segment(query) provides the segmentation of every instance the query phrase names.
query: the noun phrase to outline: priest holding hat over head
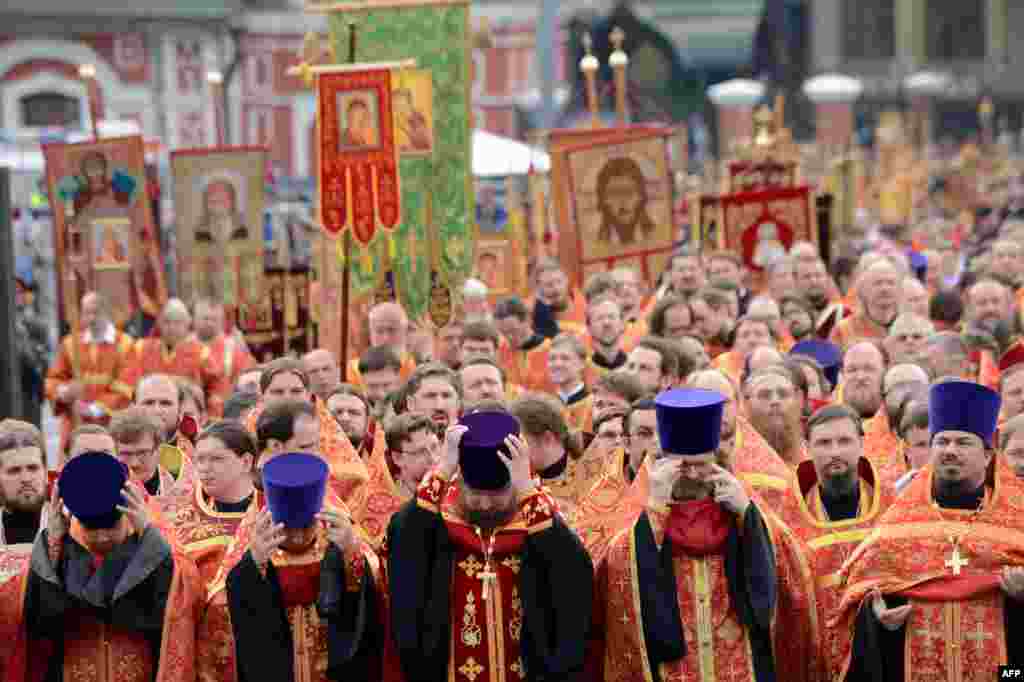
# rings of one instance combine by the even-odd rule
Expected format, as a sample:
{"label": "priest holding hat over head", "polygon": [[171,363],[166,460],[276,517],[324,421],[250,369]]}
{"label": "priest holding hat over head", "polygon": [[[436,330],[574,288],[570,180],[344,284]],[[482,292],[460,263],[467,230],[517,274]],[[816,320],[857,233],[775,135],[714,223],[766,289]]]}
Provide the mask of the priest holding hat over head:
{"label": "priest holding hat over head", "polygon": [[[88,451],[67,462],[52,493],[48,525],[35,541],[25,592],[23,634],[8,652],[7,679],[84,680],[88,682],[134,682],[138,681],[181,682],[195,680],[195,624],[202,597],[202,583],[194,563],[171,547],[151,521],[142,487],[129,481],[127,468],[110,454]],[[74,519],[74,525],[65,513],[65,508]]]}
{"label": "priest holding hat over head", "polygon": [[[596,592],[603,601],[599,616],[603,621],[603,670],[600,677],[607,682],[727,679],[738,682],[807,680],[816,663],[809,630],[797,627],[814,611],[806,602],[808,574],[801,575],[799,585],[786,573],[796,554],[792,540],[783,537],[743,483],[732,473],[728,453],[718,447],[725,400],[717,391],[684,387],[661,392],[655,403],[660,447],[650,454],[638,482],[646,475],[649,480],[646,507],[635,522],[613,539],[598,567]],[[783,630],[789,628],[784,648],[775,653],[775,613]]]}
{"label": "priest holding hat over head", "polygon": [[226,590],[237,655],[238,682],[266,680],[285,682],[325,682],[329,680],[371,680],[380,678],[380,652],[384,642],[379,617],[380,604],[376,578],[379,567],[375,555],[360,538],[345,508],[324,507],[329,471],[327,463],[315,454],[289,453],[276,456],[264,465],[262,475],[266,506],[258,515],[245,556],[227,574]]}
{"label": "priest holding hat over head", "polygon": [[841,574],[844,595],[834,616],[836,627],[850,628],[853,647],[843,656],[844,679],[858,682],[975,680],[996,679],[998,664],[1024,665],[1024,520],[1021,510],[1024,486],[992,447],[1000,405],[999,395],[982,385],[962,380],[933,384],[929,396],[931,460],[893,503],[873,532],[848,559]]}
{"label": "priest holding hat over head", "polygon": [[531,473],[528,447],[520,435],[519,421],[504,411],[470,413],[446,432],[441,464],[424,478],[415,497],[391,518],[387,541],[392,633],[395,653],[406,682],[433,682],[450,679],[498,679],[563,682],[582,679],[592,600],[592,563],[582,544],[560,515],[555,500],[537,485]]}

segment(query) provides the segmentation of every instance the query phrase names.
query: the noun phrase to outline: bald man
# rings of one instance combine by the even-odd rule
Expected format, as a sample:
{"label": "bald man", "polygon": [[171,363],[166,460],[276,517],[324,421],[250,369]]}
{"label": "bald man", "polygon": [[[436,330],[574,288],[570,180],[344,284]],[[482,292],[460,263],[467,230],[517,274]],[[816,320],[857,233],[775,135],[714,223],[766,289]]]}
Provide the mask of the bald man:
{"label": "bald man", "polygon": [[935,333],[934,324],[925,316],[921,316],[911,312],[903,312],[893,322],[883,343],[892,363],[909,363],[926,362],[927,339]]}
{"label": "bald man", "polygon": [[888,332],[889,327],[899,313],[902,300],[902,284],[905,274],[887,260],[879,260],[867,267],[859,277],[856,285],[860,306],[858,311],[849,317],[842,320],[833,329],[830,339],[844,349],[861,340],[872,339],[884,339]]}
{"label": "bald man", "polygon": [[[383,302],[372,307],[368,313],[370,344],[371,347],[385,346],[392,349],[401,359],[400,378],[404,383],[416,368],[416,360],[408,350],[409,321],[405,311],[399,304],[392,302]],[[359,370],[359,357],[354,357],[349,360],[347,367],[347,382],[365,389],[362,376]]]}
{"label": "bald man", "polygon": [[930,297],[927,289],[923,283],[914,276],[908,276],[904,278],[902,285],[902,294],[901,313],[912,313],[921,317],[928,319],[930,315]]}
{"label": "bald man", "polygon": [[309,382],[310,391],[322,400],[326,400],[341,383],[340,370],[338,363],[333,353],[329,350],[320,348],[313,350],[305,355],[302,360]]}
{"label": "bald man", "polygon": [[882,405],[875,415],[864,421],[864,453],[877,469],[882,480],[893,486],[906,471],[907,463],[901,449],[898,431],[906,399],[916,394],[927,394],[930,378],[925,369],[916,364],[902,363],[890,367],[883,375],[882,390]]}
{"label": "bald man", "polygon": [[73,422],[93,419],[95,414],[104,422],[112,412],[122,408],[130,402],[132,395],[131,385],[120,382],[120,376],[131,362],[134,343],[133,338],[117,330],[111,321],[108,300],[97,292],[90,292],[83,296],[79,310],[80,334],[77,340],[68,335],[61,341],[54,364],[48,370],[45,386],[45,394],[61,421],[61,453],[66,451]]}
{"label": "bald man", "polygon": [[218,365],[219,372],[227,384],[233,386],[239,377],[257,364],[240,335],[225,333],[225,309],[222,303],[206,298],[198,300],[193,306],[194,320],[194,332],[197,339],[209,348],[212,361]]}
{"label": "bald man", "polygon": [[983,279],[974,284],[967,290],[965,298],[966,308],[966,321],[968,327],[977,327],[991,334],[997,331],[1001,326],[1005,326],[1010,332],[1016,333],[1015,310],[1013,293],[1007,286],[993,279]]}
{"label": "bald man", "polygon": [[877,413],[882,405],[882,382],[886,369],[886,361],[878,346],[871,342],[863,341],[854,344],[847,349],[843,359],[843,402],[856,411],[862,419],[869,419]]}
{"label": "bald man", "polygon": [[722,423],[720,449],[731,454],[733,470],[737,477],[750,484],[773,510],[778,511],[792,471],[781,458],[756,431],[747,419],[738,413],[738,397],[736,385],[722,371],[715,369],[708,369],[694,372],[686,383],[688,387],[716,391],[727,398]]}
{"label": "bald man", "polygon": [[186,378],[203,388],[210,416],[217,417],[221,415],[224,402],[232,384],[225,379],[221,365],[213,360],[210,349],[194,338],[190,336],[191,316],[185,304],[180,299],[170,299],[164,308],[159,319],[160,336],[137,340],[132,353],[133,358],[121,375],[121,383],[134,387],[143,375],[157,373]]}

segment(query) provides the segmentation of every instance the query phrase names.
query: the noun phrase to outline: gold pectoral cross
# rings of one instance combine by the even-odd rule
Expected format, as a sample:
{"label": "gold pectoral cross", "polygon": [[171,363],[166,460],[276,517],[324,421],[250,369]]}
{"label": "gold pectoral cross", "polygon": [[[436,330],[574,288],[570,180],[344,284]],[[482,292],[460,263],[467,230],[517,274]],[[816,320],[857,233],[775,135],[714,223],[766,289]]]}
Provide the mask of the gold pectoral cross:
{"label": "gold pectoral cross", "polygon": [[476,577],[482,581],[482,595],[485,600],[489,599],[489,596],[494,583],[497,578],[497,574],[491,570],[489,565],[485,565],[484,570],[478,572]]}
{"label": "gold pectoral cross", "polygon": [[953,549],[949,559],[945,563],[946,567],[951,569],[954,576],[959,576],[963,567],[968,565],[969,561],[961,555],[959,548],[958,540],[953,540]]}

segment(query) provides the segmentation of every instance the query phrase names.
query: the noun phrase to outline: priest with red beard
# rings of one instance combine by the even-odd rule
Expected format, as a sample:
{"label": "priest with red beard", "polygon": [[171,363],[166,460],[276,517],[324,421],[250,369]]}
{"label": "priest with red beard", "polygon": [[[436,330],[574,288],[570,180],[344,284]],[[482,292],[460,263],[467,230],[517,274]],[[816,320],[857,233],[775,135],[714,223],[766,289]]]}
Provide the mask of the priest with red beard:
{"label": "priest with red beard", "polygon": [[[796,633],[814,606],[792,600],[792,595],[806,594],[810,577],[804,574],[796,584],[790,571],[794,547],[781,528],[752,501],[747,488],[733,475],[728,455],[718,449],[725,401],[716,391],[688,388],[671,390],[659,395],[656,402],[660,448],[648,457],[649,487],[646,507],[637,520],[614,539],[597,569],[597,594],[602,601],[595,617],[603,623],[603,669],[597,677],[607,682],[721,679],[743,682],[808,680],[816,662],[808,628]],[[786,614],[776,622],[775,613]]]}
{"label": "priest with red beard", "polygon": [[743,386],[750,423],[787,465],[794,469],[806,458],[802,429],[802,407],[796,381],[789,369],[780,365],[766,367],[751,374]]}
{"label": "priest with red beard", "polygon": [[530,457],[517,420],[506,412],[480,412],[468,415],[447,431],[440,465],[423,479],[415,498],[392,517],[387,538],[391,627],[396,658],[406,682],[435,682],[448,679],[505,679],[533,682],[582,680],[591,613],[593,569],[587,550],[559,514],[555,499],[538,487],[530,471]]}

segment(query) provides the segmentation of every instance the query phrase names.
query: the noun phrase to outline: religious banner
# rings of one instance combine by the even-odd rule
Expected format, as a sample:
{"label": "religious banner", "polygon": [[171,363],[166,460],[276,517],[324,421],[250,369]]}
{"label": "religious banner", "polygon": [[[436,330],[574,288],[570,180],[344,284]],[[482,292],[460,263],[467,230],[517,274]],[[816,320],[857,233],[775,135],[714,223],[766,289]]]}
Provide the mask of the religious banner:
{"label": "religious banner", "polygon": [[581,283],[592,273],[626,265],[634,266],[649,284],[653,284],[666,265],[676,237],[673,215],[673,186],[669,151],[672,131],[668,129],[623,128],[601,131],[598,140],[581,142],[563,147],[559,165],[563,175],[564,202],[568,210],[562,224],[566,233],[559,237],[561,259]]}
{"label": "religious banner", "polygon": [[783,187],[733,193],[718,198],[721,215],[719,238],[719,247],[737,252],[743,260],[744,264],[755,273],[762,273],[770,264],[786,255],[795,241],[807,241],[818,244],[817,216],[813,193],[808,186],[797,187]]}
{"label": "religious banner", "polygon": [[395,137],[395,121],[392,109],[391,69],[349,70],[317,74],[319,149],[319,179],[321,223],[330,235],[339,235],[348,228],[357,243],[365,246],[371,242],[379,225],[392,230],[401,220],[402,214]]}
{"label": "religious banner", "polygon": [[229,148],[177,150],[171,153],[171,167],[174,179],[174,197],[176,210],[178,279],[179,297],[187,302],[203,296],[221,302],[230,308],[258,302],[254,297],[263,291],[263,225],[265,174],[269,150],[262,147]]}
{"label": "religious banner", "polygon": [[276,270],[267,270],[263,277],[262,298],[256,303],[242,303],[239,308],[239,324],[252,354],[258,362],[265,362],[289,354],[300,355],[312,349],[310,306],[310,278],[308,270]]}
{"label": "religious banner", "polygon": [[49,197],[53,213],[60,319],[67,321],[75,315],[81,296],[89,290],[99,290],[109,299],[113,322],[121,328],[139,311],[152,319],[158,316],[167,297],[159,239],[147,190],[144,144],[140,136],[132,136],[72,144],[43,144]]}
{"label": "religious banner", "polygon": [[[432,270],[426,244],[438,243],[441,280],[456,291],[473,269],[475,227],[471,157],[470,90],[473,56],[469,0],[361,0],[350,2],[307,3],[308,11],[326,13],[334,55],[351,55],[352,31],[349,24],[355,24],[355,61],[380,64],[415,60],[415,66],[396,68],[390,72],[395,146],[400,176],[400,217],[394,232],[395,251],[389,256],[397,284],[397,296],[412,320],[424,319],[431,302]],[[365,249],[358,249],[350,265],[353,299],[370,298],[377,287],[383,263],[376,259],[387,252],[373,249],[370,263],[361,256]],[[385,242],[393,235],[378,232],[372,241]]]}
{"label": "religious banner", "polygon": [[496,178],[476,178],[477,206],[476,210],[477,234],[474,276],[488,286],[491,301],[510,295],[528,296],[528,279],[527,275],[528,237],[523,196],[528,190],[526,177],[508,176]]}

